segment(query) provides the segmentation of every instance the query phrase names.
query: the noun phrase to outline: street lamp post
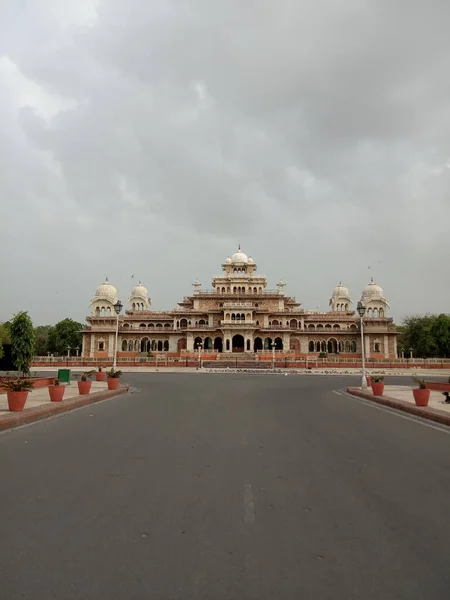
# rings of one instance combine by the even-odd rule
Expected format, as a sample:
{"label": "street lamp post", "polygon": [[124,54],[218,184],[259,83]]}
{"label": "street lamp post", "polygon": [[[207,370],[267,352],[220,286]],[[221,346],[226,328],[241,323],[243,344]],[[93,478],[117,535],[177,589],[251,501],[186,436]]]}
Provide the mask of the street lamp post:
{"label": "street lamp post", "polygon": [[79,348],[78,346],[75,348],[76,352],[76,357],[80,356],[79,355]]}
{"label": "street lamp post", "polygon": [[202,367],[201,360],[202,347],[202,343],[200,342],[198,345],[198,365],[200,369]]}
{"label": "street lamp post", "polygon": [[120,300],[119,300],[115,303],[114,308],[117,316],[116,325],[115,341],[114,352],[113,369],[116,369],[117,363],[118,340],[119,319],[119,315],[121,311],[123,306]]}
{"label": "street lamp post", "polygon": [[69,346],[67,346],[67,358],[71,357],[70,356],[70,353],[71,347]]}
{"label": "street lamp post", "polygon": [[365,359],[364,336],[364,331],[363,318],[366,312],[366,308],[360,300],[357,305],[357,311],[359,315],[360,319],[361,344],[362,368],[362,372],[361,389],[367,389],[367,384],[365,364]]}

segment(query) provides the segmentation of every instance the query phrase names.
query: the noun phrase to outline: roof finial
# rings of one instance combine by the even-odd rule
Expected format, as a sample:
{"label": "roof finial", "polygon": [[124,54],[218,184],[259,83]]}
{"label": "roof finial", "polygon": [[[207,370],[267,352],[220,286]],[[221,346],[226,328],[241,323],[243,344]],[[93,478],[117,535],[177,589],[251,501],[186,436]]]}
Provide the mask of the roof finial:
{"label": "roof finial", "polygon": [[238,247],[238,251],[241,251],[241,246],[239,242]]}

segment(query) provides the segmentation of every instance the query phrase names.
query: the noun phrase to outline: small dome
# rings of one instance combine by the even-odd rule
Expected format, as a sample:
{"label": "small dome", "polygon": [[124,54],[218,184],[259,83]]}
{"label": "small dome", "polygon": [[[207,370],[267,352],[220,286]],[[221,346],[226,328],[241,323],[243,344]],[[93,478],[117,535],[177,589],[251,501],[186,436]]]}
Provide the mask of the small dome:
{"label": "small dome", "polygon": [[372,277],[369,283],[364,289],[362,295],[363,298],[373,299],[376,298],[382,298],[383,296],[383,289],[378,285],[374,282],[373,277]]}
{"label": "small dome", "polygon": [[250,257],[248,257],[248,264],[254,264],[254,260]]}
{"label": "small dome", "polygon": [[233,254],[231,258],[231,262],[234,264],[241,263],[247,264],[248,262],[248,256],[239,248],[237,252]]}
{"label": "small dome", "polygon": [[232,262],[231,258],[229,257],[227,257],[226,261],[225,259],[225,264],[231,264]]}
{"label": "small dome", "polygon": [[349,290],[340,282],[338,286],[336,286],[333,292],[333,296],[336,297],[349,297]]}
{"label": "small dome", "polygon": [[141,281],[140,280],[137,286],[133,288],[131,296],[133,297],[148,298],[148,291],[146,287],[142,285]]}
{"label": "small dome", "polygon": [[109,282],[106,277],[106,281],[99,285],[96,291],[94,300],[100,299],[107,300],[113,304],[115,304],[117,300],[117,291],[115,287]]}

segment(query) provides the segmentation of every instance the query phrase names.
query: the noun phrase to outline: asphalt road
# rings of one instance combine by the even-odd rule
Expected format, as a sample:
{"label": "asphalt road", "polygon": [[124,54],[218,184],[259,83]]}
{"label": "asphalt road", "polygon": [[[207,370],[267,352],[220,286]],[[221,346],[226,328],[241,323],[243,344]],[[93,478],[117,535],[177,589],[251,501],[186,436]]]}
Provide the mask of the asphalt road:
{"label": "asphalt road", "polygon": [[155,374],[125,376],[140,391],[0,435],[0,596],[1,600],[146,600],[150,599],[317,600],[447,600],[450,596],[450,570],[447,550],[450,540],[450,434],[332,392],[358,380],[354,378],[302,376]]}

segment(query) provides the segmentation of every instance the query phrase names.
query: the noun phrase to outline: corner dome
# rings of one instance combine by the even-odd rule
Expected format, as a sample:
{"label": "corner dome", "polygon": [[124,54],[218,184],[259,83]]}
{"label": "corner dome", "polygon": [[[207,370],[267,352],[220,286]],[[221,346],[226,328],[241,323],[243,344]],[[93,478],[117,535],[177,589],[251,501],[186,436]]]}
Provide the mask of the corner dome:
{"label": "corner dome", "polygon": [[225,264],[230,264],[232,263],[232,259],[229,257],[227,257],[226,261],[225,259]]}
{"label": "corner dome", "polygon": [[254,264],[254,260],[250,257],[248,257],[248,264]]}
{"label": "corner dome", "polygon": [[117,302],[117,289],[109,282],[106,277],[106,281],[99,285],[95,293],[94,300],[106,300],[114,304]]}
{"label": "corner dome", "polygon": [[362,298],[374,299],[375,298],[382,298],[383,296],[383,289],[378,285],[374,282],[373,277],[371,277],[371,279],[369,283],[363,290],[362,294]]}
{"label": "corner dome", "polygon": [[349,291],[340,281],[339,285],[336,286],[333,291],[333,297],[349,297]]}
{"label": "corner dome", "polygon": [[138,285],[133,288],[131,295],[131,297],[147,298],[148,296],[148,291],[146,287],[142,285],[141,281],[139,281]]}

